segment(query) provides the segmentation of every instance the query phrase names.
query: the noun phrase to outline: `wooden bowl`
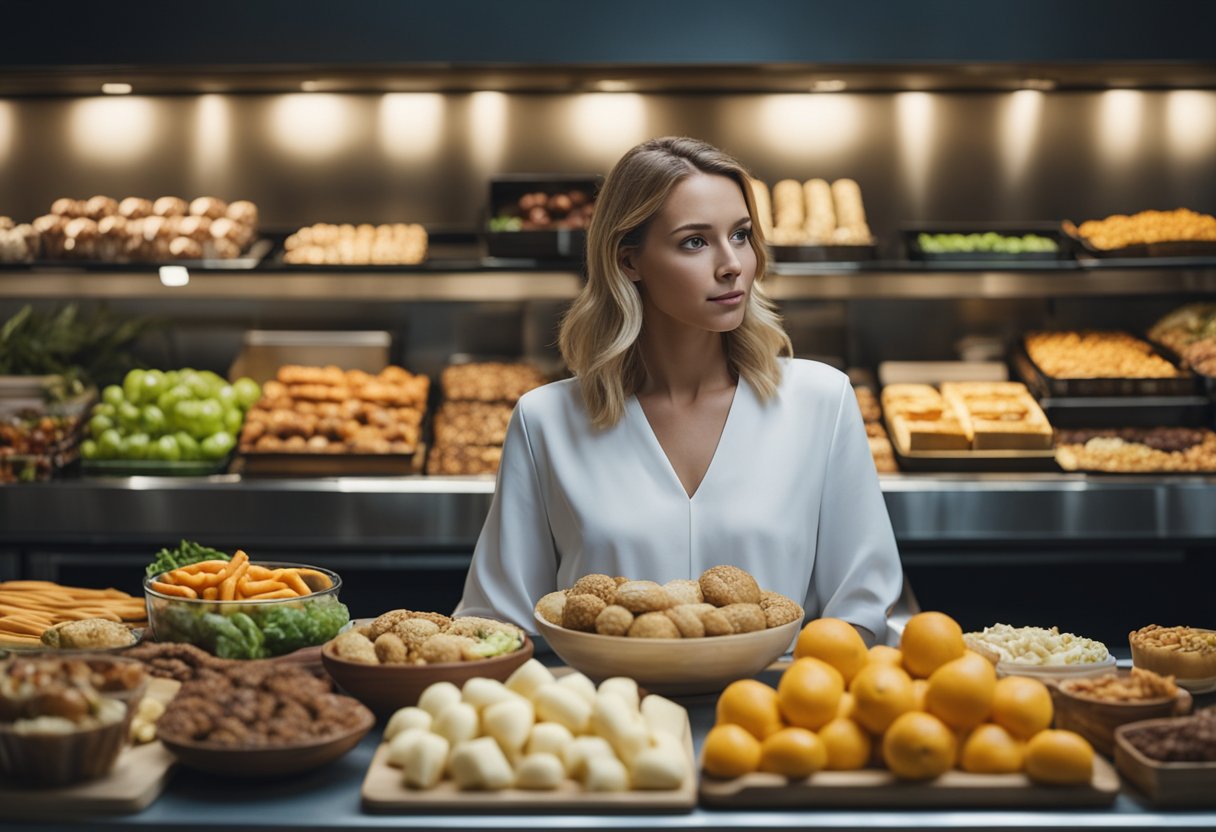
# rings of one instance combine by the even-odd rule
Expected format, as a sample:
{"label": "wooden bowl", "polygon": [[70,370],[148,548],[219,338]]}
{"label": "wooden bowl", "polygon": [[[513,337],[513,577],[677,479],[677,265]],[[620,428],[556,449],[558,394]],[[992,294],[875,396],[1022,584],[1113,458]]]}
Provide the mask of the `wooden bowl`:
{"label": "wooden bowl", "polygon": [[[1190,711],[1192,704],[1191,694],[1180,687],[1176,695],[1132,702],[1115,702],[1067,690],[1067,684],[1050,684],[1055,712],[1055,728],[1075,731],[1088,740],[1098,751],[1110,757],[1115,755],[1115,731],[1119,726],[1134,722],[1185,715]],[[1119,675],[1128,675],[1126,670]]]}
{"label": "wooden bowl", "polygon": [[1127,732],[1142,727],[1181,722],[1176,718],[1153,720],[1139,724],[1121,726],[1115,730],[1115,761],[1118,772],[1158,805],[1186,807],[1216,806],[1216,790],[1211,787],[1216,778],[1216,762],[1165,762],[1148,757],[1126,738]]}
{"label": "wooden bowl", "polygon": [[801,619],[774,628],[737,635],[683,639],[652,639],[602,635],[566,629],[552,624],[538,615],[533,615],[539,633],[567,664],[596,681],[615,676],[628,676],[653,693],[680,695],[719,692],[734,680],[753,677],[788,650],[802,625]]}
{"label": "wooden bowl", "polygon": [[388,664],[375,665],[350,661],[335,655],[332,641],[323,646],[320,658],[325,670],[342,690],[382,716],[390,715],[397,709],[416,704],[421,693],[434,682],[448,681],[460,687],[470,678],[481,677],[504,681],[520,666],[533,656],[534,646],[532,640],[525,635],[523,645],[515,651],[483,660],[420,665]]}
{"label": "wooden bowl", "polygon": [[375,717],[369,710],[361,709],[361,721],[352,729],[341,734],[310,742],[262,748],[235,748],[160,734],[159,739],[175,756],[182,765],[216,775],[235,777],[275,777],[304,772],[332,762],[352,750],[375,724]]}

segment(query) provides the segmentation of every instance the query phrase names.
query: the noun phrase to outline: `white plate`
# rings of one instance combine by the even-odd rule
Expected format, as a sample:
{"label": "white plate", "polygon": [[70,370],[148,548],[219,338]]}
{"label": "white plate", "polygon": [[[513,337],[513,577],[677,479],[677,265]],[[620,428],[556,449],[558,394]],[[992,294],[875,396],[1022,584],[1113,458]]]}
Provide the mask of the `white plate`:
{"label": "white plate", "polygon": [[1075,679],[1101,675],[1116,668],[1116,659],[1109,655],[1105,661],[1068,665],[1030,665],[1004,661],[998,662],[996,669],[998,677],[1017,675],[1046,680]]}

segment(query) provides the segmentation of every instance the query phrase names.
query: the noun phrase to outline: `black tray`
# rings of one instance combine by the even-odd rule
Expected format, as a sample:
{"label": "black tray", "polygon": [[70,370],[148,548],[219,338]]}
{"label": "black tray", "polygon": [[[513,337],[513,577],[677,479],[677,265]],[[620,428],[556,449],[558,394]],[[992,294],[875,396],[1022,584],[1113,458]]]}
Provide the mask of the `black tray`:
{"label": "black tray", "polygon": [[544,231],[487,232],[485,236],[487,257],[509,259],[581,261],[585,258],[586,232],[582,229],[557,229]]}
{"label": "black tray", "polygon": [[1070,398],[1042,398],[1039,403],[1053,426],[1060,428],[1104,428],[1173,426],[1184,427],[1205,427],[1211,424],[1213,410],[1211,400],[1203,396],[1160,396],[1106,397],[1090,396]]}
{"label": "black tray", "polygon": [[63,259],[42,259],[25,262],[0,262],[0,270],[53,269],[59,272],[65,269],[78,269],[84,271],[122,271],[145,270],[152,271],[164,266],[181,266],[190,269],[245,270],[257,268],[274,247],[273,241],[265,238],[257,238],[243,254],[236,258],[224,259],[173,259],[161,261],[119,261]]}
{"label": "black tray", "polygon": [[375,454],[281,453],[267,453],[247,452],[240,455],[234,469],[243,476],[292,477],[397,476],[417,475],[421,473],[425,448],[421,444],[416,452],[409,454]]}
{"label": "black tray", "polygon": [[1066,379],[1046,376],[1030,358],[1023,338],[1013,352],[1012,361],[1020,377],[1038,398],[1113,397],[1139,396],[1160,397],[1189,397],[1197,393],[1198,379],[1188,371],[1175,378],[1088,378]]}
{"label": "black tray", "polygon": [[877,244],[865,245],[770,245],[773,260],[779,262],[843,262],[868,261],[877,259]]}
{"label": "black tray", "polygon": [[902,471],[913,472],[980,473],[987,472],[1003,473],[1056,472],[1060,470],[1055,460],[1054,449],[1039,450],[977,451],[972,450],[911,452],[902,448],[896,438],[897,434],[888,423],[884,412],[883,424],[890,442],[897,465]]}
{"label": "black tray", "polygon": [[1116,249],[1101,249],[1096,247],[1080,234],[1078,229],[1072,222],[1066,221],[1062,225],[1062,230],[1087,256],[1105,259],[1140,258],[1216,257],[1216,241],[1172,241],[1138,244]]}
{"label": "black tray", "polygon": [[[903,226],[900,231],[909,259],[936,263],[1051,262],[1068,261],[1072,259],[1073,248],[1072,241],[1062,230],[1059,223],[1050,222],[994,223],[955,222],[938,222],[936,223]],[[993,232],[1007,236],[1020,236],[1031,234],[1051,239],[1058,245],[1055,252],[1031,252],[1015,254],[1000,252],[962,252],[934,253],[922,251],[917,236],[922,233],[935,234],[981,234]]]}
{"label": "black tray", "polygon": [[232,455],[217,460],[162,460],[140,459],[102,459],[81,460],[80,472],[84,476],[117,476],[121,477],[140,476],[179,477],[208,476],[226,473]]}

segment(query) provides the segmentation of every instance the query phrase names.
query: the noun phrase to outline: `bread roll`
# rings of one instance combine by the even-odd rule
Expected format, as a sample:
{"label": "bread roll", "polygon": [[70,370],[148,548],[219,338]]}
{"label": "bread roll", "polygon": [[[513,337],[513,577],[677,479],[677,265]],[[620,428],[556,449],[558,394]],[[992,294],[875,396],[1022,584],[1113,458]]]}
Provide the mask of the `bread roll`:
{"label": "bread roll", "polygon": [[838,220],[833,201],[831,187],[824,179],[812,179],[803,184],[803,188],[807,204],[807,218],[806,229],[808,242],[815,245],[821,245],[830,242]]}
{"label": "bread roll", "polygon": [[157,199],[153,205],[153,214],[160,217],[175,216],[185,216],[188,212],[188,205],[185,200],[174,196],[166,196]]}
{"label": "bread roll", "polygon": [[756,212],[756,219],[759,224],[765,239],[771,237],[773,230],[773,212],[771,199],[767,185],[761,180],[749,178],[749,184],[751,189]]}
{"label": "bread roll", "polygon": [[801,229],[805,223],[805,214],[804,199],[800,183],[791,179],[779,181],[773,188],[774,224],[775,229]]}

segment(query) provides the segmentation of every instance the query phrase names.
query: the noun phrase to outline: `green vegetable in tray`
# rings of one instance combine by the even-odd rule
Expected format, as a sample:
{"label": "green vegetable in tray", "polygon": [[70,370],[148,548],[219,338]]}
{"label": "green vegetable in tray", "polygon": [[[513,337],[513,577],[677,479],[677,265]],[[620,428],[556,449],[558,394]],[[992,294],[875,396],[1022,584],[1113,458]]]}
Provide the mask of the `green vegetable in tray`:
{"label": "green vegetable in tray", "polygon": [[514,634],[503,631],[495,631],[486,635],[476,642],[469,650],[482,658],[490,658],[513,652],[521,647],[523,643],[518,634]]}
{"label": "green vegetable in tray", "polygon": [[231,560],[231,555],[192,541],[182,540],[176,548],[172,549],[164,548],[157,553],[153,562],[146,567],[146,575],[153,576],[195,563],[210,560]]}
{"label": "green vegetable in tray", "polygon": [[261,625],[267,647],[271,655],[280,655],[305,647],[325,642],[336,636],[349,620],[349,614],[346,606],[332,599],[318,599],[303,606],[285,604],[268,607],[261,617]]}
{"label": "green vegetable in tray", "polygon": [[168,602],[156,620],[156,640],[192,643],[222,658],[239,659],[255,659],[287,654],[301,648],[323,643],[334,637],[349,622],[349,612],[346,606],[330,596],[279,604],[249,604],[238,610],[226,610],[222,605]]}
{"label": "green vegetable in tray", "polygon": [[922,252],[929,254],[973,253],[1018,255],[1032,253],[1055,253],[1059,248],[1054,240],[1039,235],[1007,236],[992,232],[985,233],[959,234],[942,233],[938,234],[920,233],[916,239]]}

